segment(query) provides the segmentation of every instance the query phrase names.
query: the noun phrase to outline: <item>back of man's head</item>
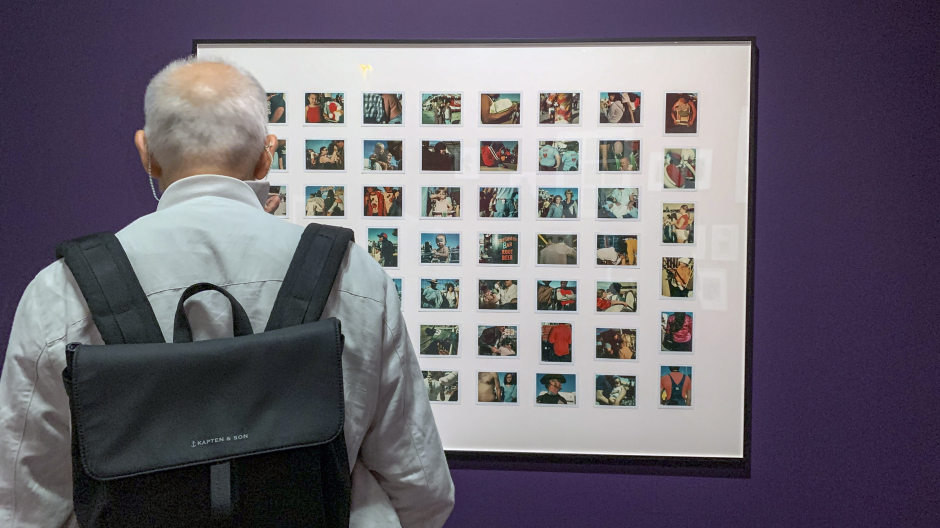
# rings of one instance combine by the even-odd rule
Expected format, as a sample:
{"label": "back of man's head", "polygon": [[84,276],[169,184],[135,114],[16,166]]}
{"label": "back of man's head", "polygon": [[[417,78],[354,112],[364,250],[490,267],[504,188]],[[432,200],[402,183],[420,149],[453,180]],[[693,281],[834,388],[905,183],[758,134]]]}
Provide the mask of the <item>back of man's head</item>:
{"label": "back of man's head", "polygon": [[175,61],[167,66],[153,78],[147,88],[145,98],[145,126],[146,142],[150,154],[166,174],[177,174],[193,167],[205,168],[214,167],[229,171],[229,175],[249,179],[262,153],[267,132],[266,94],[258,81],[248,72],[217,59],[188,58]]}

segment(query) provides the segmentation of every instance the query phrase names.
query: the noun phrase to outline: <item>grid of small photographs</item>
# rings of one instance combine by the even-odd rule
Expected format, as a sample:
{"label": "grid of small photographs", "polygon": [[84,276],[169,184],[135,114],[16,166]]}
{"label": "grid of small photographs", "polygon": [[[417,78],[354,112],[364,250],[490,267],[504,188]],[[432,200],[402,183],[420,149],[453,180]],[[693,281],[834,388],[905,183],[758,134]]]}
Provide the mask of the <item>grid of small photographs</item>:
{"label": "grid of small photographs", "polygon": [[[336,222],[360,228],[356,237],[375,261],[390,273],[404,311],[418,313],[413,345],[421,364],[429,401],[443,404],[578,407],[582,397],[593,401],[582,408],[692,408],[693,358],[702,351],[693,345],[693,319],[705,313],[697,309],[695,262],[698,164],[699,92],[669,91],[660,97],[630,85],[602,87],[606,91],[462,92],[456,87],[440,91],[312,92],[267,92],[268,122],[278,141],[272,149],[270,192],[263,208],[276,217]],[[460,375],[477,377],[478,393],[460,396]],[[655,364],[660,386],[640,373],[640,364]],[[304,185],[289,190],[281,175],[300,174]],[[659,277],[659,284],[638,278],[644,269]],[[454,312],[476,314],[470,327]],[[644,326],[660,329],[659,336],[647,335]],[[579,270],[593,270],[590,281]],[[593,371],[594,387],[584,366]],[[296,125],[303,135],[290,135]]]}

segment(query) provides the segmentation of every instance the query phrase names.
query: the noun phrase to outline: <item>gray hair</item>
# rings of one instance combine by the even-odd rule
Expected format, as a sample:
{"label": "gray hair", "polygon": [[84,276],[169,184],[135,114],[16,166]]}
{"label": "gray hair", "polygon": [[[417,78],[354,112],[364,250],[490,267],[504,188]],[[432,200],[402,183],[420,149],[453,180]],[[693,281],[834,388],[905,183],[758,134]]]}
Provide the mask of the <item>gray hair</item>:
{"label": "gray hair", "polygon": [[[171,62],[151,80],[146,90],[144,103],[145,119],[144,129],[150,154],[166,171],[172,172],[190,164],[212,164],[249,173],[257,163],[264,147],[264,140],[267,133],[267,94],[256,78],[244,69],[219,59],[190,57]],[[176,72],[185,66],[199,63],[214,63],[229,66],[236,72],[218,89],[206,91],[203,87],[186,84],[176,79]]]}

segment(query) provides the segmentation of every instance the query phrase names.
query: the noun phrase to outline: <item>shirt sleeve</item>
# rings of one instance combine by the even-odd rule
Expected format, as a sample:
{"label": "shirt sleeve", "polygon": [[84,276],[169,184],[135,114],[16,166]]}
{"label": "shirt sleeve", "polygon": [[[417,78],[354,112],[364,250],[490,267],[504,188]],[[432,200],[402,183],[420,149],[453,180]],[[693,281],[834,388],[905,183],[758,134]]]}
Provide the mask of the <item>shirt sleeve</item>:
{"label": "shirt sleeve", "polygon": [[388,278],[379,396],[374,419],[359,451],[364,464],[374,475],[387,494],[399,517],[402,527],[438,528],[443,526],[454,505],[454,487],[432,412],[422,375],[401,314],[394,284]]}
{"label": "shirt sleeve", "polygon": [[26,290],[16,311],[0,381],[0,526],[21,528],[57,527],[74,524],[72,513],[71,452],[68,402],[61,379],[61,371],[50,358],[55,354],[64,354],[64,338],[52,343],[46,343],[35,296],[37,287],[35,280]]}

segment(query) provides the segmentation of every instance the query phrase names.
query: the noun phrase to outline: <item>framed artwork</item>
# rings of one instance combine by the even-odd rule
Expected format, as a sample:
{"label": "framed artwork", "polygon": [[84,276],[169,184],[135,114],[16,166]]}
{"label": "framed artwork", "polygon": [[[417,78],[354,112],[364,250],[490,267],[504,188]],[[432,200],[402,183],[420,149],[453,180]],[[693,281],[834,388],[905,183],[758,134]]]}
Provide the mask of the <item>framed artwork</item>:
{"label": "framed artwork", "polygon": [[[266,122],[277,140],[270,168],[269,193],[258,195],[263,209],[300,226],[319,221],[354,229],[357,242],[392,278],[396,290],[385,297],[402,310],[448,460],[471,467],[486,463],[579,464],[588,471],[628,471],[635,466],[666,466],[693,474],[747,475],[750,459],[750,415],[757,64],[755,38],[555,41],[194,40],[194,53],[228,60],[251,72],[266,90]],[[326,52],[337,66],[312,75],[296,65],[315,64]],[[578,429],[578,436],[544,434],[547,426]],[[498,68],[500,64],[533,65],[525,68]]]}
{"label": "framed artwork", "polygon": [[599,116],[597,121],[599,125],[620,126],[642,126],[642,102],[643,96],[641,91],[624,91],[616,90],[601,91],[599,99]]}
{"label": "framed artwork", "polygon": [[391,171],[403,171],[405,166],[404,163],[404,154],[403,141],[398,139],[363,139],[362,172]]}
{"label": "framed artwork", "polygon": [[337,219],[345,217],[346,213],[345,205],[346,201],[345,186],[341,185],[309,185],[305,187],[304,196],[306,197],[304,218],[328,217]]}
{"label": "framed artwork", "polygon": [[307,139],[304,141],[305,149],[305,172],[345,172],[345,140],[341,139]]}
{"label": "framed artwork", "polygon": [[269,172],[287,172],[288,168],[287,143],[287,139],[278,139],[275,149],[272,155],[272,161]]}
{"label": "framed artwork", "polygon": [[522,122],[522,92],[502,92],[498,93],[486,92],[480,92],[480,114],[479,125],[484,126],[520,126]]}
{"label": "framed artwork", "polygon": [[304,92],[304,126],[311,126],[328,125],[332,126],[345,125],[345,94],[333,92],[329,93],[313,92]]}

